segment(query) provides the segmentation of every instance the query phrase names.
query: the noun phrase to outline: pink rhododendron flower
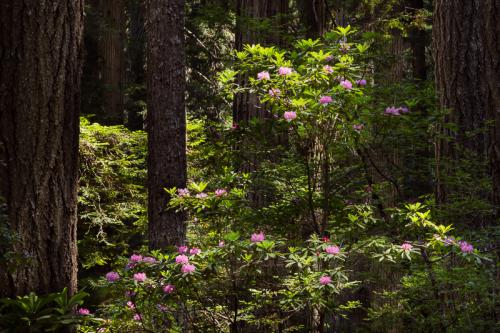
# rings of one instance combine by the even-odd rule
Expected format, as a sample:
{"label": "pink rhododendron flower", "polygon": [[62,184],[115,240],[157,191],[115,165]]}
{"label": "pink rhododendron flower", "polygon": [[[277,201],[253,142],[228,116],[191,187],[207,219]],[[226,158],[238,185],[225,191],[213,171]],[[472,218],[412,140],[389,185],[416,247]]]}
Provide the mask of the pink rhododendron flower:
{"label": "pink rhododendron flower", "polygon": [[144,263],[153,264],[157,263],[157,260],[155,258],[151,257],[147,256],[149,257],[144,257],[143,260]]}
{"label": "pink rhododendron flower", "polygon": [[218,189],[215,191],[215,195],[218,197],[219,197],[223,196],[227,194],[227,191],[224,189]]}
{"label": "pink rhododendron flower", "polygon": [[166,284],[168,285],[163,286],[163,292],[167,294],[170,294],[174,292],[175,288],[175,286],[170,284]]}
{"label": "pink rhododendron flower", "polygon": [[131,301],[127,301],[127,302],[126,304],[129,309],[134,310],[136,308],[135,304]]}
{"label": "pink rhododendron flower", "polygon": [[332,281],[331,277],[326,275],[321,277],[320,276],[319,283],[322,285],[327,285],[331,283]]}
{"label": "pink rhododendron flower", "polygon": [[258,80],[268,80],[270,79],[270,75],[269,72],[265,71],[261,71],[263,72],[259,72],[257,75]]}
{"label": "pink rhododendron flower", "polygon": [[189,262],[189,258],[187,256],[182,254],[183,255],[178,255],[175,260],[176,263],[183,264],[187,264]]}
{"label": "pink rhododendron flower", "polygon": [[326,253],[336,255],[340,253],[340,248],[337,246],[334,245],[326,247],[325,251]]}
{"label": "pink rhododendron flower", "polygon": [[277,97],[281,95],[281,93],[280,89],[276,88],[271,88],[269,91],[269,95],[272,97]]}
{"label": "pink rhododendron flower", "polygon": [[196,267],[194,265],[190,264],[184,264],[181,269],[182,273],[186,273],[188,274],[193,273],[196,269]]}
{"label": "pink rhododendron flower", "polygon": [[144,258],[140,255],[133,254],[130,258],[130,260],[129,258],[130,263],[140,263],[143,259]]}
{"label": "pink rhododendron flower", "polygon": [[460,241],[459,243],[460,249],[462,253],[472,253],[474,249],[472,245],[465,241]]}
{"label": "pink rhododendron flower", "polygon": [[400,114],[399,109],[394,107],[394,106],[390,107],[387,107],[385,110],[385,114],[399,116]]}
{"label": "pink rhododendron flower", "polygon": [[137,294],[133,291],[128,290],[126,291],[125,292],[125,296],[128,297],[132,297],[136,295]]}
{"label": "pink rhododendron flower", "polygon": [[412,249],[413,246],[409,243],[406,242],[402,244],[401,247],[404,251],[408,251]]}
{"label": "pink rhododendron flower", "polygon": [[186,246],[179,246],[178,249],[178,253],[182,254],[188,252],[188,247]]}
{"label": "pink rhododendron flower", "polygon": [[324,104],[328,104],[332,102],[333,100],[331,96],[322,96],[319,100],[320,103],[326,105]]}
{"label": "pink rhododendron flower", "polygon": [[327,73],[333,73],[333,71],[334,71],[332,67],[328,65],[325,65],[323,68],[323,70]]}
{"label": "pink rhododendron flower", "polygon": [[183,189],[178,189],[177,192],[180,197],[185,197],[190,195],[190,191],[186,188],[181,188]]}
{"label": "pink rhododendron flower", "polygon": [[142,319],[140,314],[136,314],[138,313],[134,314],[133,319],[136,321],[140,321]]}
{"label": "pink rhododendron flower", "polygon": [[280,67],[278,71],[278,74],[284,76],[288,75],[292,73],[292,68],[286,67]]}
{"label": "pink rhododendron flower", "polygon": [[358,86],[366,86],[367,82],[365,79],[359,79],[361,80],[357,80],[356,83]]}
{"label": "pink rhododendron flower", "polygon": [[111,271],[112,272],[108,272],[105,277],[108,282],[114,282],[119,280],[120,279],[120,275],[117,272]]}
{"label": "pink rhododendron flower", "polygon": [[194,247],[190,250],[190,254],[192,255],[196,255],[200,253],[201,253],[201,249]]}
{"label": "pink rhododendron flower", "polygon": [[259,232],[261,233],[255,233],[251,235],[251,242],[255,243],[260,242],[264,240],[265,240],[265,236],[263,232]]}
{"label": "pink rhododendron flower", "polygon": [[348,90],[352,89],[352,83],[348,80],[342,80],[340,83],[340,85],[344,88]]}
{"label": "pink rhododendron flower", "polygon": [[224,247],[225,245],[224,241],[220,240],[222,241],[219,241],[218,246],[219,247]]}
{"label": "pink rhododendron flower", "polygon": [[204,199],[208,197],[208,195],[206,193],[202,192],[200,194],[199,192],[196,196],[197,199]]}
{"label": "pink rhododendron flower", "polygon": [[142,282],[146,281],[147,278],[145,273],[136,273],[133,275],[133,279],[138,282]]}
{"label": "pink rhododendron flower", "polygon": [[284,112],[284,116],[283,114],[285,120],[289,122],[295,119],[296,119],[297,116],[295,112],[291,111]]}
{"label": "pink rhododendron flower", "polygon": [[331,55],[330,55],[326,57],[325,60],[326,61],[328,62],[333,60],[335,58]]}
{"label": "pink rhododendron flower", "polygon": [[353,125],[353,129],[357,131],[361,131],[364,127],[364,125],[362,124],[356,124],[358,125]]}
{"label": "pink rhododendron flower", "polygon": [[90,315],[90,310],[86,308],[79,308],[78,310],[78,314],[81,315]]}

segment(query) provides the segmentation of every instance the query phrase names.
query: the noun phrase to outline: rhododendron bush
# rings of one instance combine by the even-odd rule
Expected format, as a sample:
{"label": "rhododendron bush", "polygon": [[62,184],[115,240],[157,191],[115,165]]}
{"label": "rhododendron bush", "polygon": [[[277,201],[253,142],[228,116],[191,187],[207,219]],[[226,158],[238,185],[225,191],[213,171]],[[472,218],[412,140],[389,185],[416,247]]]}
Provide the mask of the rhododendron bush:
{"label": "rhododendron bush", "polygon": [[[399,326],[403,320],[419,330],[444,331],[447,326],[467,327],[466,316],[451,309],[468,306],[471,312],[491,311],[492,295],[487,282],[492,260],[475,239],[469,239],[451,225],[430,217],[438,210],[428,196],[408,192],[398,181],[405,170],[380,168],[373,158],[384,158],[419,139],[412,127],[430,127],[441,114],[423,114],[414,108],[417,102],[399,90],[389,103],[373,83],[369,43],[349,41],[357,37],[350,27],[340,27],[320,40],[300,40],[288,51],[257,45],[246,45],[243,51],[236,52],[233,65],[220,74],[220,84],[228,99],[246,96],[255,102],[256,117],[236,123],[219,124],[218,140],[207,144],[200,124],[193,120],[190,135],[191,180],[186,188],[165,189],[171,198],[168,209],[184,210],[189,217],[187,242],[165,251],[131,253],[129,258],[122,258],[100,280],[98,285],[108,291],[108,301],[87,316],[100,316],[99,332],[133,331],[266,332],[320,332],[345,326],[351,316],[360,316],[367,324],[382,331]],[[472,289],[470,281],[479,282]]]}

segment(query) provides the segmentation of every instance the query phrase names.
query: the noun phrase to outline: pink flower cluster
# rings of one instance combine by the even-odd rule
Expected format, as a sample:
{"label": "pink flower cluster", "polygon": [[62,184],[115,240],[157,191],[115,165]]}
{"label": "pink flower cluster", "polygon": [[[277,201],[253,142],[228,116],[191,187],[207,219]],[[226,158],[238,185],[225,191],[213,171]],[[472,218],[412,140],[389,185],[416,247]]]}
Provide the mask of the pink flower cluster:
{"label": "pink flower cluster", "polygon": [[357,80],[356,83],[358,86],[366,86],[367,82],[365,79],[359,79],[361,80]]}
{"label": "pink flower cluster", "polygon": [[78,314],[83,316],[90,315],[90,310],[86,308],[79,308],[78,310]]}
{"label": "pink flower cluster", "polygon": [[327,285],[331,283],[332,281],[331,277],[326,275],[320,277],[319,282],[322,285]]}
{"label": "pink flower cluster", "polygon": [[133,279],[138,282],[145,282],[147,278],[146,274],[144,273],[136,273],[133,275]]}
{"label": "pink flower cluster", "polygon": [[324,65],[326,66],[323,66],[323,70],[327,73],[333,73],[334,70],[332,69],[334,68],[328,65]]}
{"label": "pink flower cluster", "polygon": [[163,286],[163,292],[167,294],[170,294],[174,292],[175,290],[175,286],[170,284],[168,284]]}
{"label": "pink flower cluster", "polygon": [[459,243],[460,249],[462,253],[472,253],[474,249],[474,247],[469,243],[465,241],[460,241]]}
{"label": "pink flower cluster", "polygon": [[177,256],[176,255],[175,262],[179,264],[184,264],[189,263],[189,259],[186,255],[182,254]]}
{"label": "pink flower cluster", "polygon": [[290,122],[295,119],[296,119],[297,115],[295,112],[291,111],[287,111],[286,113],[285,111],[283,116],[286,121]]}
{"label": "pink flower cluster", "polygon": [[195,195],[197,196],[194,196],[198,199],[204,199],[208,197],[208,195],[206,193],[202,192]]}
{"label": "pink flower cluster", "polygon": [[255,243],[260,242],[265,240],[265,234],[262,232],[258,233],[253,233],[251,236],[251,242]]}
{"label": "pink flower cluster", "polygon": [[181,272],[187,274],[193,273],[196,269],[196,267],[194,265],[190,264],[184,264],[181,268]]}
{"label": "pink flower cluster", "polygon": [[257,75],[258,80],[268,80],[270,79],[270,75],[269,72],[265,71],[261,71],[263,72],[259,72]]}
{"label": "pink flower cluster", "polygon": [[217,197],[219,197],[223,196],[227,194],[227,190],[225,189],[216,189],[214,193]]}
{"label": "pink flower cluster", "polygon": [[348,80],[342,80],[341,82],[340,80],[340,85],[347,90],[353,89],[352,88],[352,83]]}
{"label": "pink flower cluster", "polygon": [[410,243],[406,242],[402,244],[401,247],[404,251],[409,251],[411,250],[413,246]]}
{"label": "pink flower cluster", "polygon": [[293,69],[288,67],[280,67],[278,71],[278,74],[282,76],[286,76],[292,74]]}
{"label": "pink flower cluster", "polygon": [[340,253],[340,247],[336,246],[337,245],[334,245],[326,247],[325,252],[328,254],[336,255]]}
{"label": "pink flower cluster", "polygon": [[120,275],[116,272],[112,271],[110,272],[108,272],[105,277],[108,282],[115,282],[119,280],[120,279]]}
{"label": "pink flower cluster", "polygon": [[319,99],[319,103],[323,104],[324,105],[328,104],[333,102],[333,100],[331,96],[323,96]]}
{"label": "pink flower cluster", "polygon": [[186,188],[181,188],[183,189],[178,189],[177,192],[180,197],[185,197],[190,195],[190,191]]}
{"label": "pink flower cluster", "polygon": [[402,114],[407,113],[409,112],[408,108],[404,107],[399,107],[397,108],[393,106],[389,107],[388,106],[385,110],[385,114],[390,115],[398,116]]}
{"label": "pink flower cluster", "polygon": [[359,131],[363,130],[364,126],[363,124],[355,124],[357,125],[353,125],[353,129],[357,131]]}

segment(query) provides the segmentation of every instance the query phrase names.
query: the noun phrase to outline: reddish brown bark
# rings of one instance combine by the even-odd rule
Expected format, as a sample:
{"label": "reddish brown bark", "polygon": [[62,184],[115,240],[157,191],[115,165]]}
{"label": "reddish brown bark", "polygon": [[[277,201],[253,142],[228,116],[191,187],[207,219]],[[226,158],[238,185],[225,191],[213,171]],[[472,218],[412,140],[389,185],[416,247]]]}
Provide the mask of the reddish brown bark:
{"label": "reddish brown bark", "polygon": [[147,65],[148,107],[147,120],[148,144],[148,202],[149,236],[150,248],[161,248],[172,245],[181,245],[185,239],[185,214],[174,210],[167,207],[170,198],[164,189],[173,187],[182,188],[186,186],[187,171],[186,158],[186,126],[184,93],[185,89],[184,48],[184,0],[174,0],[166,2],[161,0],[147,0],[146,5]]}
{"label": "reddish brown bark", "polygon": [[79,92],[81,69],[81,46],[83,22],[83,1],[41,0],[22,1],[5,0],[0,3],[0,140],[4,148],[5,163],[0,171],[4,181],[2,191],[7,200],[9,227],[18,237],[13,250],[24,259],[16,265],[13,272],[6,272],[4,267],[0,268],[0,290],[3,295],[18,295],[33,291],[40,293],[54,292],[68,286],[70,293],[75,292],[77,265],[76,254],[77,190],[79,115]]}

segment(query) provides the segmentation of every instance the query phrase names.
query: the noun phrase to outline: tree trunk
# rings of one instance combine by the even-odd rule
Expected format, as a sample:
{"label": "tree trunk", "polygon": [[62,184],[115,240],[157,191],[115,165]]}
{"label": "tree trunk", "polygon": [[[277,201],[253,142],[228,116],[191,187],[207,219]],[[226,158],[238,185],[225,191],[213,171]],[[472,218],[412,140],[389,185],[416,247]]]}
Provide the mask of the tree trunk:
{"label": "tree trunk", "polygon": [[[446,0],[437,0],[435,5],[433,35],[434,39],[436,86],[441,107],[452,110],[445,122],[454,122],[457,126],[457,133],[450,133],[456,137],[456,145],[478,155],[490,158],[492,169],[495,199],[498,204],[500,187],[499,150],[499,88],[498,78],[500,77],[498,56],[500,31],[498,22],[500,6],[496,0],[481,1],[477,0],[464,1]],[[442,147],[444,156],[453,156],[457,150],[445,143]],[[442,202],[446,200],[444,186],[440,185],[437,190],[438,194],[438,201]],[[485,130],[489,119],[495,123],[489,131]]]}
{"label": "tree trunk", "polygon": [[174,0],[166,2],[159,0],[148,0],[146,4],[147,64],[148,106],[147,122],[148,140],[148,199],[149,239],[151,248],[160,248],[172,245],[179,245],[184,242],[186,229],[185,222],[185,214],[167,208],[170,198],[164,189],[173,187],[182,188],[186,186],[187,171],[186,158],[186,126],[184,93],[185,89],[184,50],[184,0]]}
{"label": "tree trunk", "polygon": [[111,125],[118,124],[123,124],[124,117],[123,116],[124,104],[123,106],[124,60],[125,24],[126,22],[124,0],[101,0],[100,7],[103,22],[102,29],[102,36],[99,42],[99,50],[101,61],[101,72],[103,88],[103,103],[101,112],[97,116],[102,123]]}
{"label": "tree trunk", "polygon": [[483,1],[479,0],[460,1],[452,0],[436,0],[435,5],[433,35],[434,41],[436,82],[436,86],[441,107],[451,109],[449,120],[457,124],[458,128],[456,135],[457,143],[461,146],[481,155],[485,155],[487,144],[487,138],[482,132],[469,137],[467,133],[484,127],[487,114],[492,104],[491,96],[489,92],[485,62],[485,34],[493,33],[484,31],[484,21],[482,17]]}
{"label": "tree trunk", "polygon": [[322,36],[326,31],[326,7],[325,0],[299,0],[298,5],[300,13],[300,16],[302,23],[306,30],[306,38],[318,38]]}
{"label": "tree trunk", "polygon": [[[427,77],[427,72],[425,52],[426,46],[426,32],[418,27],[411,27],[409,32],[409,36],[410,44],[412,51],[412,62],[413,78],[420,81],[425,81]],[[411,13],[414,15],[420,10],[424,8],[424,0],[409,0],[407,4],[409,8]]]}
{"label": "tree trunk", "polygon": [[21,295],[31,291],[42,293],[55,292],[67,286],[71,294],[76,290],[77,256],[76,240],[77,206],[77,189],[80,81],[81,71],[81,45],[83,29],[83,1],[42,0],[30,1],[5,0],[0,2],[0,139],[3,145],[6,163],[0,171],[5,180],[3,194],[7,198],[9,227],[18,237],[12,249],[24,259],[17,263],[13,272],[6,272],[4,267],[0,268],[0,288],[3,295]]}
{"label": "tree trunk", "polygon": [[486,56],[485,54],[487,79],[492,100],[492,106],[489,110],[488,118],[495,125],[491,128],[490,135],[490,145],[488,149],[489,154],[493,184],[493,202],[497,207],[495,216],[500,217],[500,79],[500,3],[496,0],[486,0],[482,3],[485,16],[485,32]]}
{"label": "tree trunk", "polygon": [[[237,50],[242,50],[245,44],[283,45],[284,41],[282,37],[287,28],[288,0],[237,0],[237,17],[235,39],[235,46]],[[238,124],[247,122],[253,117],[264,118],[269,115],[263,109],[259,107],[259,101],[255,94],[236,94],[233,105],[233,121]],[[270,25],[265,29],[257,29],[258,23],[266,20],[270,20]],[[241,85],[248,79],[243,77],[239,79]]]}
{"label": "tree trunk", "polygon": [[132,130],[140,130],[144,128],[144,121],[142,113],[143,112],[142,101],[146,100],[144,85],[145,87],[145,57],[144,53],[145,47],[144,24],[144,7],[142,1],[138,0],[128,2],[127,10],[129,19],[129,23],[127,28],[128,32],[127,57],[128,57],[128,77],[127,82],[129,87],[132,87],[127,94],[126,110],[127,116],[127,127]]}

